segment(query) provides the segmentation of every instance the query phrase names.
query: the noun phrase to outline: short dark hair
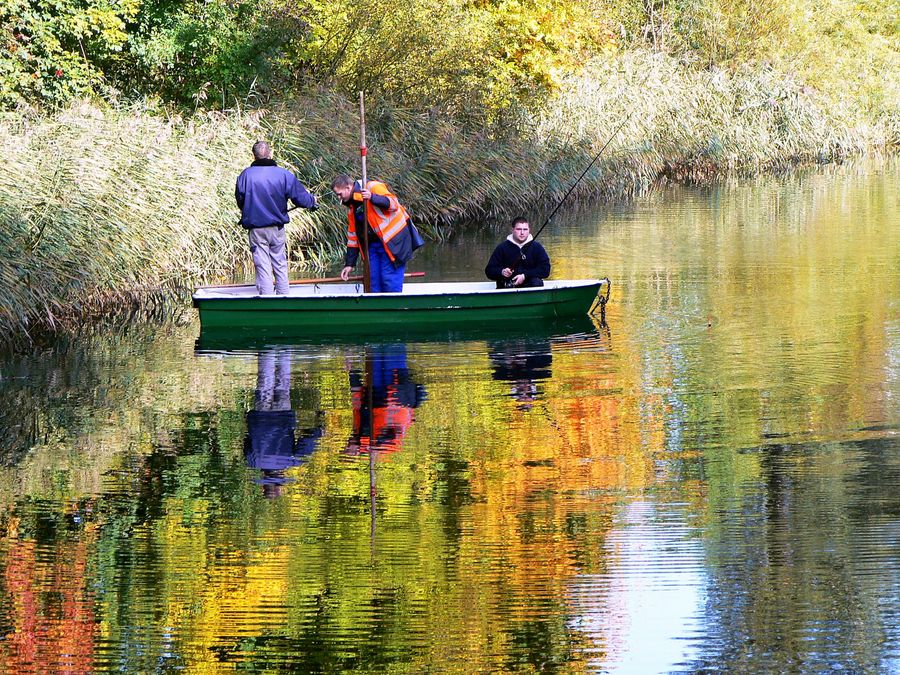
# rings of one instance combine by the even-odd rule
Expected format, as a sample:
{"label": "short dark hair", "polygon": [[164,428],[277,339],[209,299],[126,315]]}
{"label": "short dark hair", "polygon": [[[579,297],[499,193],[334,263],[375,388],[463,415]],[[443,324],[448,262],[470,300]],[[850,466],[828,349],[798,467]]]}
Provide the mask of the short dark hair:
{"label": "short dark hair", "polygon": [[523,216],[517,216],[511,221],[510,228],[515,228],[519,224],[529,224],[530,228],[530,224],[527,218]]}
{"label": "short dark hair", "polygon": [[264,159],[270,157],[271,148],[269,144],[265,141],[260,140],[254,143],[252,147],[252,152],[255,159]]}
{"label": "short dark hair", "polygon": [[349,175],[345,174],[338,174],[333,180],[331,184],[332,189],[339,187],[353,186],[355,182]]}

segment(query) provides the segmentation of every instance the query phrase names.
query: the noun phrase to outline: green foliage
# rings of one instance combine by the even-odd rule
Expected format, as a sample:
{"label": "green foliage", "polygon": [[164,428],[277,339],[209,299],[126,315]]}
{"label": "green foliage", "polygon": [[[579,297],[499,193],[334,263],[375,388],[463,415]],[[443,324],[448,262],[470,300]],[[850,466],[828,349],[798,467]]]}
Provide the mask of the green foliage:
{"label": "green foliage", "polygon": [[609,23],[594,8],[583,2],[566,2],[558,0],[493,0],[484,4],[493,20],[493,32],[499,36],[492,58],[495,68],[494,77],[500,82],[508,82],[508,94],[513,99],[496,102],[506,104],[556,91],[565,77],[577,73],[592,56],[616,51],[617,41]]}
{"label": "green foliage", "polygon": [[260,80],[270,82],[277,64],[277,53],[287,36],[286,31],[273,26],[264,1],[234,3],[220,2],[162,1],[145,3],[141,13],[136,18],[130,42],[130,52],[112,81],[122,91],[133,89],[179,103],[204,107],[225,107],[246,99]]}
{"label": "green foliage", "polygon": [[467,124],[520,123],[523,111],[535,112],[595,58],[645,46],[698,66],[731,69],[767,63],[823,90],[842,88],[850,105],[860,104],[877,117],[896,108],[900,29],[896,5],[885,0],[669,0],[410,0],[361,0],[355,3],[335,3],[324,0],[205,0],[55,0],[46,4],[28,0],[2,0],[0,15],[6,49],[0,57],[0,106],[10,108],[22,103],[59,103],[97,93],[120,99],[147,95],[196,109],[268,104],[303,91],[325,88],[346,96],[365,90],[371,99],[414,110],[436,108]]}
{"label": "green foliage", "polygon": [[532,104],[556,88],[562,76],[577,71],[588,57],[608,49],[615,45],[611,32],[582,0],[563,2],[556,0],[504,0],[473,3],[469,0],[430,0],[333,3],[322,0],[306,0],[298,6],[290,3],[296,22],[309,27],[290,43],[295,62],[302,64],[302,74],[318,84],[333,87],[346,94],[365,91],[406,107],[438,107],[460,118],[483,120],[498,111]]}
{"label": "green foliage", "polygon": [[465,0],[439,2],[434,0],[386,1],[363,0],[356,3],[334,3],[323,0],[305,0],[297,10],[309,29],[292,40],[285,58],[299,66],[298,77],[351,94],[359,90],[403,104],[437,105],[461,114],[473,106],[479,110],[490,86],[487,51],[491,42],[490,26],[484,13],[470,10]]}
{"label": "green foliage", "polygon": [[251,0],[237,4],[220,0],[120,0],[100,8],[86,5],[84,0],[58,0],[39,12],[25,0],[9,0],[3,19],[10,53],[3,66],[5,93],[0,105],[12,106],[21,100],[41,100],[56,103],[94,92],[149,95],[195,107],[228,107],[254,96],[279,97],[294,87],[327,86],[349,95],[360,90],[404,106],[438,107],[460,117],[476,119],[507,108],[533,104],[555,89],[562,77],[576,72],[587,58],[616,46],[611,30],[583,0],[502,0],[473,3],[469,0],[363,0],[357,3],[334,3],[323,0]]}
{"label": "green foliage", "polygon": [[678,0],[673,2],[650,0],[642,4],[613,2],[605,4],[611,20],[619,24],[632,41],[645,41],[655,50],[677,55],[704,66],[735,67],[749,63],[773,63],[815,82],[842,72],[844,63],[851,62],[868,72],[865,61],[884,58],[886,49],[896,53],[900,47],[900,23],[896,4],[885,0],[857,2],[850,0]]}
{"label": "green foliage", "polygon": [[136,15],[141,0],[106,0],[98,3],[85,0],[56,0],[52,2],[35,2],[28,0],[3,0],[0,4],[0,28],[3,44],[0,53],[0,107],[10,107],[23,103],[58,104],[96,90],[102,80],[103,74],[100,64],[122,50],[127,42],[126,22]]}

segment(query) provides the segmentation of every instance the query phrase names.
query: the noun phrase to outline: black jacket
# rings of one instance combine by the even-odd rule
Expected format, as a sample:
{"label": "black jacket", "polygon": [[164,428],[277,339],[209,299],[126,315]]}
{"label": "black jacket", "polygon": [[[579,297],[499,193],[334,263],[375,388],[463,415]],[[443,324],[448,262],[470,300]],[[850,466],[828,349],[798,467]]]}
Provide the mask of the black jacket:
{"label": "black jacket", "polygon": [[495,248],[485,269],[485,273],[488,278],[497,282],[498,288],[502,288],[506,279],[502,274],[502,270],[508,267],[513,269],[514,275],[525,274],[525,281],[523,286],[536,285],[543,285],[540,281],[550,275],[551,266],[548,254],[540,243],[531,237],[521,247],[511,240],[511,236]]}

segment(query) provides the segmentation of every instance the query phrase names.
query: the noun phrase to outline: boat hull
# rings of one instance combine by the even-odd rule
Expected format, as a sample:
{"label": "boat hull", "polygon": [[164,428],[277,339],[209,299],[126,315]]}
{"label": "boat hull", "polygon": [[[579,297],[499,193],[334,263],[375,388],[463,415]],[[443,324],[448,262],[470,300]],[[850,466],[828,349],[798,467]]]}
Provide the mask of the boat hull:
{"label": "boat hull", "polygon": [[232,288],[212,287],[198,290],[193,297],[194,306],[198,309],[203,329],[262,328],[278,328],[315,331],[334,330],[350,332],[377,328],[448,327],[510,321],[541,321],[586,315],[608,280],[550,281],[544,287],[529,289],[495,289],[492,284],[479,283],[407,284],[402,293],[363,294],[358,284],[318,285],[292,287],[289,296],[259,296],[252,285]]}

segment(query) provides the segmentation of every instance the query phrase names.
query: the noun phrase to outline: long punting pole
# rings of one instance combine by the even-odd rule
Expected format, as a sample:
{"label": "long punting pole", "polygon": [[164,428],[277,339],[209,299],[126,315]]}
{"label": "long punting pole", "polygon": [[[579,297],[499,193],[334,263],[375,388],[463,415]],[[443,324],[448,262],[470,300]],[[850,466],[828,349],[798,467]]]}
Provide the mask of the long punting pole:
{"label": "long punting pole", "polygon": [[[313,285],[331,283],[344,283],[364,280],[362,276],[352,276],[345,280],[340,276],[336,277],[311,278],[290,280],[288,285]],[[226,288],[234,288],[248,286],[253,286],[253,284],[241,283],[232,283],[228,284],[223,284],[199,287],[198,290],[206,289],[211,290]],[[404,274],[404,278],[422,277],[427,274],[424,272],[408,272]]]}
{"label": "long punting pole", "polygon": [[[371,553],[374,558],[376,525],[376,502],[375,441],[374,436],[373,383],[374,377],[373,356],[367,348],[365,359],[366,376],[365,377],[367,403],[369,414],[369,461],[371,528],[370,532],[371,542]],[[366,161],[367,153],[365,127],[364,93],[360,90],[360,145],[362,190],[367,187],[367,170]],[[364,225],[363,244],[366,254],[364,258],[364,293],[370,292],[371,282],[371,273],[368,242],[368,224],[366,206],[364,201]]]}
{"label": "long punting pole", "polygon": [[[369,254],[368,229],[368,220],[367,205],[363,202],[364,217],[362,241],[363,275],[363,288],[365,294],[371,292],[371,272]],[[367,169],[366,162],[367,154],[365,124],[364,94],[361,90],[359,93],[360,105],[360,145],[361,167],[361,189],[365,191],[367,184]]]}

